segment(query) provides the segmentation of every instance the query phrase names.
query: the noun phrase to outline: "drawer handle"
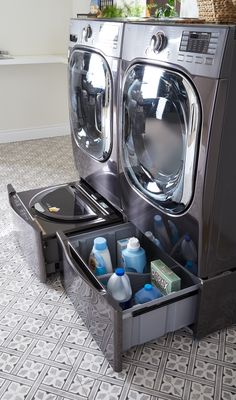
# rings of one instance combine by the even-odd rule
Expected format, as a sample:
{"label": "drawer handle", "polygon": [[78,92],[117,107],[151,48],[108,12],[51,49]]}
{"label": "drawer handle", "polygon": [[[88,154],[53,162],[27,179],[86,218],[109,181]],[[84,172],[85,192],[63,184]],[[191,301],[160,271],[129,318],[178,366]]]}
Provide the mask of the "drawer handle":
{"label": "drawer handle", "polygon": [[199,293],[199,291],[198,289],[191,292],[189,292],[180,296],[176,298],[176,297],[172,299],[166,301],[159,304],[153,305],[149,307],[146,307],[136,311],[133,311],[132,314],[133,317],[139,316],[141,315],[163,307],[171,304],[184,299],[190,297]]}
{"label": "drawer handle", "polygon": [[[62,250],[64,255],[65,256],[67,261],[71,267],[76,273],[80,275],[83,280],[94,290],[96,290],[102,294],[102,293],[106,294],[106,291],[99,281],[96,278],[88,268],[84,261],[71,245],[68,242],[68,238],[61,232],[57,232],[57,237]],[[79,265],[80,269],[77,269]]]}

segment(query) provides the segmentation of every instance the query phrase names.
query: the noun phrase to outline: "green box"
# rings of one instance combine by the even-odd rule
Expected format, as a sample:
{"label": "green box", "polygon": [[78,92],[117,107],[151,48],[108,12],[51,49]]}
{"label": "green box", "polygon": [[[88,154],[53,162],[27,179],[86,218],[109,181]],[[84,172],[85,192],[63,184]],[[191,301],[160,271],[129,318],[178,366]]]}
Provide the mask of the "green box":
{"label": "green box", "polygon": [[151,277],[152,283],[156,285],[164,294],[169,294],[173,292],[175,292],[181,289],[181,278],[176,275],[166,264],[160,260],[156,260],[151,262]]}

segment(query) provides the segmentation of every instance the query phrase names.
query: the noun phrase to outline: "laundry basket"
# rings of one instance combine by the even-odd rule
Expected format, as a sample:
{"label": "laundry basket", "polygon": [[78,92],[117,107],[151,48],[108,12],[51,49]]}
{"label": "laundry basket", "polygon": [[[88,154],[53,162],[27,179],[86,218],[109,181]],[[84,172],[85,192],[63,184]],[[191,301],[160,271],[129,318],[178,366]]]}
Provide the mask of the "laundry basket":
{"label": "laundry basket", "polygon": [[209,22],[224,23],[236,23],[236,0],[198,0],[199,13],[199,17]]}

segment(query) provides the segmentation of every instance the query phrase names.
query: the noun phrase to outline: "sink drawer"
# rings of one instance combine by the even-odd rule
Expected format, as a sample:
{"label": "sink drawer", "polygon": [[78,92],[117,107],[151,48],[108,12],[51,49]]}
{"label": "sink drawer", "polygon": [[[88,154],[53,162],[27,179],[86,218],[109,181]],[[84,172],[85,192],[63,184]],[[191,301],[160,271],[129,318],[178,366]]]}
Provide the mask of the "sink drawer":
{"label": "sink drawer", "polygon": [[[123,223],[87,233],[83,233],[69,238],[58,232],[58,238],[63,260],[62,271],[62,283],[67,293],[86,326],[115,371],[120,371],[122,367],[122,353],[131,347],[151,340],[170,332],[191,324],[195,321],[198,299],[198,292],[200,285],[200,280],[188,272],[167,255],[163,253],[130,223]],[[109,275],[98,279],[90,270],[87,263],[94,239],[98,236],[106,237],[111,255],[113,266],[116,267],[116,240],[133,236],[138,237],[147,254],[148,261],[160,258],[181,277],[181,290],[144,304],[135,305],[126,310],[122,310],[119,305],[109,294],[100,280],[104,281]],[[150,274],[148,269],[144,274],[129,273],[133,293],[140,289],[146,282],[150,281]]]}

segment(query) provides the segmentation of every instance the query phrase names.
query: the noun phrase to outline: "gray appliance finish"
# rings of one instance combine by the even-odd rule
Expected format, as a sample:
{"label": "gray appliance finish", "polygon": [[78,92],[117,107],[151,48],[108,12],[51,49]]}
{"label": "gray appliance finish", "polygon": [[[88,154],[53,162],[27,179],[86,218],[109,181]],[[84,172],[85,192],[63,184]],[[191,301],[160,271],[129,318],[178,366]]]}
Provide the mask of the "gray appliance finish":
{"label": "gray appliance finish", "polygon": [[[202,281],[199,312],[195,329],[198,337],[236,322],[236,237],[235,233],[236,219],[236,180],[235,157],[236,138],[235,134],[236,124],[235,106],[236,102],[236,27],[219,25],[137,24],[125,25],[123,49],[122,55],[123,67],[122,116],[120,122],[122,133],[120,144],[121,164],[120,173],[124,211],[128,218],[132,222],[143,232],[154,229],[153,218],[155,214],[161,214],[168,228],[168,220],[174,222],[180,233],[180,237],[186,233],[190,234],[198,249],[198,275]],[[183,262],[180,252],[176,249],[171,253],[179,262]],[[136,41],[136,46],[130,45]]]}
{"label": "gray appliance finish", "polygon": [[83,19],[72,19],[70,27],[69,62],[69,102],[72,140],[74,152],[75,162],[81,176],[96,190],[110,202],[117,207],[121,207],[118,173],[117,115],[117,99],[119,94],[120,82],[121,53],[124,23],[114,21]]}

